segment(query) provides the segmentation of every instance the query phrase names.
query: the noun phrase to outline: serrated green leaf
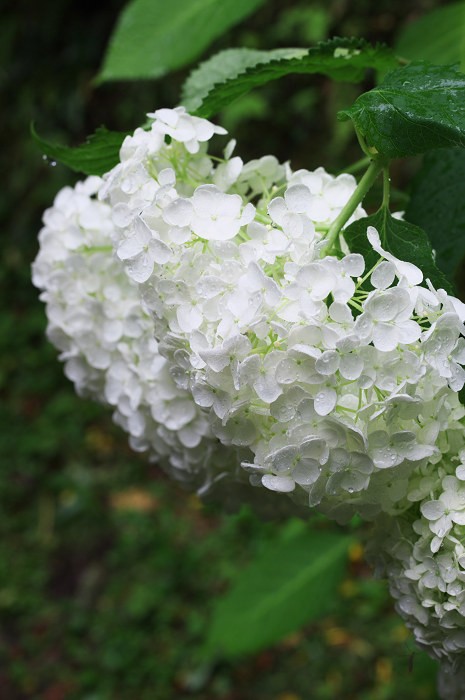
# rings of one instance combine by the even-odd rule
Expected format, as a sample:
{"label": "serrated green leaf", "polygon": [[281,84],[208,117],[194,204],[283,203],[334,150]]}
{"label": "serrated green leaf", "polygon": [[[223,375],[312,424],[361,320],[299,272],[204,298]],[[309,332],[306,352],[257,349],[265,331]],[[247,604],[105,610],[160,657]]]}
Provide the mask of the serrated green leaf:
{"label": "serrated green leaf", "polygon": [[369,147],[374,148],[379,153],[390,158],[404,157],[422,153],[435,148],[460,146],[465,148],[465,76],[456,66],[437,66],[424,61],[417,61],[389,73],[382,84],[360,96],[350,108],[339,112],[338,118],[342,120],[352,119],[356,128],[365,139]]}
{"label": "serrated green leaf", "polygon": [[289,48],[279,49],[268,51],[256,50],[244,48],[227,49],[218,53],[203,63],[189,75],[182,88],[181,101],[188,111],[195,111],[201,106],[204,99],[215,85],[237,77],[248,69],[259,64],[264,64],[276,60],[298,58],[307,55],[309,49]]}
{"label": "serrated green leaf", "polygon": [[199,56],[216,38],[254,12],[266,0],[172,0],[168,2],[161,0],[133,0],[124,9],[120,15],[109,44],[97,82],[117,80],[159,78],[172,70],[183,67]]}
{"label": "serrated green leaf", "polygon": [[442,149],[426,154],[422,167],[414,181],[409,205],[406,211],[406,219],[424,229],[428,234],[436,253],[436,263],[452,283],[457,269],[465,255],[465,149]]}
{"label": "serrated green leaf", "polygon": [[217,603],[207,641],[207,651],[212,656],[236,657],[243,654],[257,651],[277,641],[287,634],[331,611],[346,563],[350,537],[336,533],[297,530],[295,534],[269,544],[266,550],[247,568],[240,572],[233,588]]}
{"label": "serrated green leaf", "polygon": [[351,252],[360,253],[364,256],[366,264],[366,271],[370,270],[379,261],[379,255],[371,246],[367,238],[367,228],[372,225],[379,233],[382,247],[399,259],[415,264],[423,273],[425,279],[429,279],[436,288],[444,288],[448,293],[455,294],[454,289],[445,276],[435,263],[433,249],[425,231],[411,223],[393,217],[386,206],[382,206],[377,213],[357,220],[345,229],[343,234]]}
{"label": "serrated green leaf", "polygon": [[41,149],[44,155],[51,159],[59,161],[73,170],[88,175],[102,175],[112,169],[119,161],[119,151],[127,133],[109,131],[103,126],[98,128],[95,133],[88,137],[87,142],[75,148],[53,144],[41,138],[31,124],[31,133],[34,139]]}
{"label": "serrated green leaf", "polygon": [[398,54],[410,60],[427,60],[436,64],[450,64],[459,63],[463,72],[465,65],[465,2],[458,2],[432,10],[404,27],[397,38],[395,49]]}
{"label": "serrated green leaf", "polygon": [[350,38],[335,38],[308,49],[282,49],[268,52],[243,49],[232,49],[214,56],[196,70],[188,79],[183,90],[183,99],[188,100],[189,108],[195,107],[197,115],[208,118],[254,88],[292,73],[311,74],[317,73],[324,74],[335,80],[357,82],[363,79],[367,68],[373,68],[377,70],[388,70],[398,65],[393,51],[384,45],[372,46],[362,39]]}

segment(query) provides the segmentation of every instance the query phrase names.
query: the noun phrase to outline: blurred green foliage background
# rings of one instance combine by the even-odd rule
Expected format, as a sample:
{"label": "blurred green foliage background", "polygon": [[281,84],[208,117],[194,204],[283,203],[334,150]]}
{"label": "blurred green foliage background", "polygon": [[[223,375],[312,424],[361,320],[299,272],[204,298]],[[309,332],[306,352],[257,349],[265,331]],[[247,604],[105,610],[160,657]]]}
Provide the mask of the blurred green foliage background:
{"label": "blurred green foliage background", "polygon": [[[41,214],[62,186],[75,183],[77,177],[62,166],[47,165],[28,134],[30,121],[49,139],[75,145],[102,123],[114,130],[130,130],[144,121],[145,112],[176,104],[187,69],[156,82],[114,83],[95,88],[92,84],[123,0],[104,3],[42,0],[35,4],[19,1],[3,4],[0,28],[0,67],[2,139],[0,158],[5,180],[0,192],[1,237],[0,296],[0,698],[7,700],[174,700],[181,697],[199,700],[389,700],[433,700],[435,665],[416,651],[393,607],[384,583],[373,581],[360,544],[351,548],[349,567],[332,615],[288,638],[270,650],[233,663],[206,665],[198,655],[215,598],[283,525],[261,522],[247,509],[234,516],[223,515],[219,506],[206,506],[167,479],[160,470],[129,450],[125,436],[113,426],[108,411],[76,397],[70,383],[64,378],[53,347],[45,340],[45,312],[30,281],[30,265],[35,255]],[[323,166],[334,172],[361,157],[349,123],[335,123],[336,110],[351,103],[363,86],[333,83],[322,77],[292,76],[243,98],[220,115],[220,120],[238,141],[237,151],[245,160],[272,152],[295,168]],[[363,37],[392,44],[400,27],[441,3],[435,0],[325,1],[313,2],[269,0],[256,14],[213,44],[203,59],[223,48],[238,46],[267,49],[283,46],[304,46],[334,35]],[[411,160],[394,174],[399,188],[407,181],[416,163]]]}

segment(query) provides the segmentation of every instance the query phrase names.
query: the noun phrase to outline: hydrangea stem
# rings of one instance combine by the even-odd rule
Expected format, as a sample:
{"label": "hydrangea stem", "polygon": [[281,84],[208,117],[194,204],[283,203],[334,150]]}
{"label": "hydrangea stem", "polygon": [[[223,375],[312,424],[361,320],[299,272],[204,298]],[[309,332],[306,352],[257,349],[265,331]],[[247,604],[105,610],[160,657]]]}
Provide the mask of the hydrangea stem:
{"label": "hydrangea stem", "polygon": [[390,199],[390,187],[389,168],[386,164],[383,171],[383,199],[382,206],[388,208]]}
{"label": "hydrangea stem", "polygon": [[327,236],[327,243],[324,249],[324,253],[329,253],[337,240],[340,232],[373,185],[381,171],[387,167],[388,161],[381,158],[372,161],[353,194],[340,213],[330,226]]}

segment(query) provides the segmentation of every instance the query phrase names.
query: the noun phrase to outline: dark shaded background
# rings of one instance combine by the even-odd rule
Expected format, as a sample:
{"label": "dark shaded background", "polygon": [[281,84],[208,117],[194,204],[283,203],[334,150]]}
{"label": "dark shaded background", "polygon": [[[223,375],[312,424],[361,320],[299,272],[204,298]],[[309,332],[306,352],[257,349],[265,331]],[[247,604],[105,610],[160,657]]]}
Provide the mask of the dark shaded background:
{"label": "dark shaded background", "polygon": [[[281,524],[263,524],[247,509],[237,516],[223,516],[220,507],[204,507],[130,449],[102,407],[78,399],[63,375],[54,350],[44,339],[45,315],[30,280],[30,264],[35,256],[41,214],[62,186],[76,182],[76,176],[60,165],[48,166],[28,134],[31,120],[44,138],[77,145],[101,123],[114,130],[130,130],[144,121],[145,112],[164,106],[175,106],[187,69],[156,82],[118,83],[95,88],[91,85],[122,2],[37,2],[2,3],[0,30],[0,67],[2,143],[0,158],[4,182],[0,192],[2,262],[0,272],[0,698],[50,700],[173,700],[180,698],[231,700],[395,699],[428,700],[434,699],[434,666],[418,653],[393,609],[384,585],[371,579],[360,546],[352,548],[350,566],[331,617],[292,636],[270,650],[236,663],[205,667],[197,659],[214,597],[226,589],[233,576],[277,531]],[[348,84],[336,85],[321,77],[292,76],[244,98],[219,116],[238,141],[237,151],[245,160],[272,152],[295,168],[324,166],[334,172],[361,157],[349,123],[335,123],[336,110],[351,103],[362,87]],[[368,1],[290,2],[270,0],[259,12],[213,45],[203,58],[223,48],[242,45],[264,49],[310,43],[332,35],[355,36],[392,43],[399,26],[442,2],[393,0]],[[408,182],[417,162],[395,167],[395,182],[400,189]]]}

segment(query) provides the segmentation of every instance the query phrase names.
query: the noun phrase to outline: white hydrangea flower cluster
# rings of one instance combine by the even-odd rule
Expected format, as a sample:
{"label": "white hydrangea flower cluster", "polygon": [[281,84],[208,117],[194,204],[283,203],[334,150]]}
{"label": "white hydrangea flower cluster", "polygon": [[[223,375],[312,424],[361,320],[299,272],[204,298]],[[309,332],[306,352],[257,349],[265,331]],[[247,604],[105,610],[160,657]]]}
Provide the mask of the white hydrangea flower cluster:
{"label": "white hydrangea flower cluster", "polygon": [[[173,475],[204,495],[221,493],[222,502],[263,499],[275,514],[282,503],[297,510],[311,506],[344,523],[356,513],[379,522],[372,558],[388,578],[400,611],[422,644],[438,657],[456,660],[465,647],[465,595],[461,586],[465,578],[465,458],[455,471],[454,459],[465,446],[464,411],[456,395],[465,383],[465,304],[430,285],[416,266],[398,259],[383,247],[377,231],[369,226],[367,237],[379,260],[369,271],[362,255],[350,252],[350,243],[341,236],[335,250],[328,250],[325,235],[357,187],[352,175],[331,176],[322,169],[293,171],[270,155],[244,164],[230,141],[221,159],[207,154],[208,140],[225,131],[178,108],[154,111],[150,130],[137,129],[122,145],[119,164],[104,176],[62,190],[46,215],[32,277],[47,305],[49,339],[59,348],[67,376],[75,382],[78,392],[113,406],[115,419],[129,434],[132,448],[147,451]],[[348,223],[365,215],[359,206]],[[454,685],[445,669],[443,684]]]}
{"label": "white hydrangea flower cluster", "polygon": [[451,445],[451,454],[439,463],[435,472],[422,467],[412,482],[408,497],[415,505],[401,517],[395,518],[383,515],[377,520],[374,533],[368,548],[368,558],[374,565],[376,575],[388,578],[390,591],[396,602],[396,608],[414,634],[417,644],[440,662],[441,671],[439,679],[440,696],[445,700],[462,700],[465,679],[465,450],[461,450],[457,459]]}
{"label": "white hydrangea flower cluster", "polygon": [[[230,150],[216,168],[206,152],[206,141],[216,130],[208,121],[203,125],[180,109],[155,111],[151,131],[138,130],[122,144],[121,163],[107,175],[98,195],[111,205],[115,231],[112,243],[131,280],[139,286],[143,307],[153,318],[156,338],[178,388],[189,392],[223,445],[247,448],[251,455],[241,463],[253,484],[289,494],[299,502],[318,506],[332,517],[345,522],[356,512],[372,518],[381,510],[394,514],[408,507],[404,494],[408,478],[419,465],[441,459],[438,436],[449,429],[449,419],[439,400],[453,402],[464,381],[465,346],[462,335],[465,306],[442,291],[422,285],[423,275],[415,265],[399,260],[383,249],[376,230],[368,230],[368,239],[380,258],[374,270],[366,271],[364,258],[359,254],[325,255],[325,232],[355,189],[355,181],[349,174],[333,178],[322,170],[292,172],[270,157],[244,165]],[[364,215],[360,207],[354,217]]]}

